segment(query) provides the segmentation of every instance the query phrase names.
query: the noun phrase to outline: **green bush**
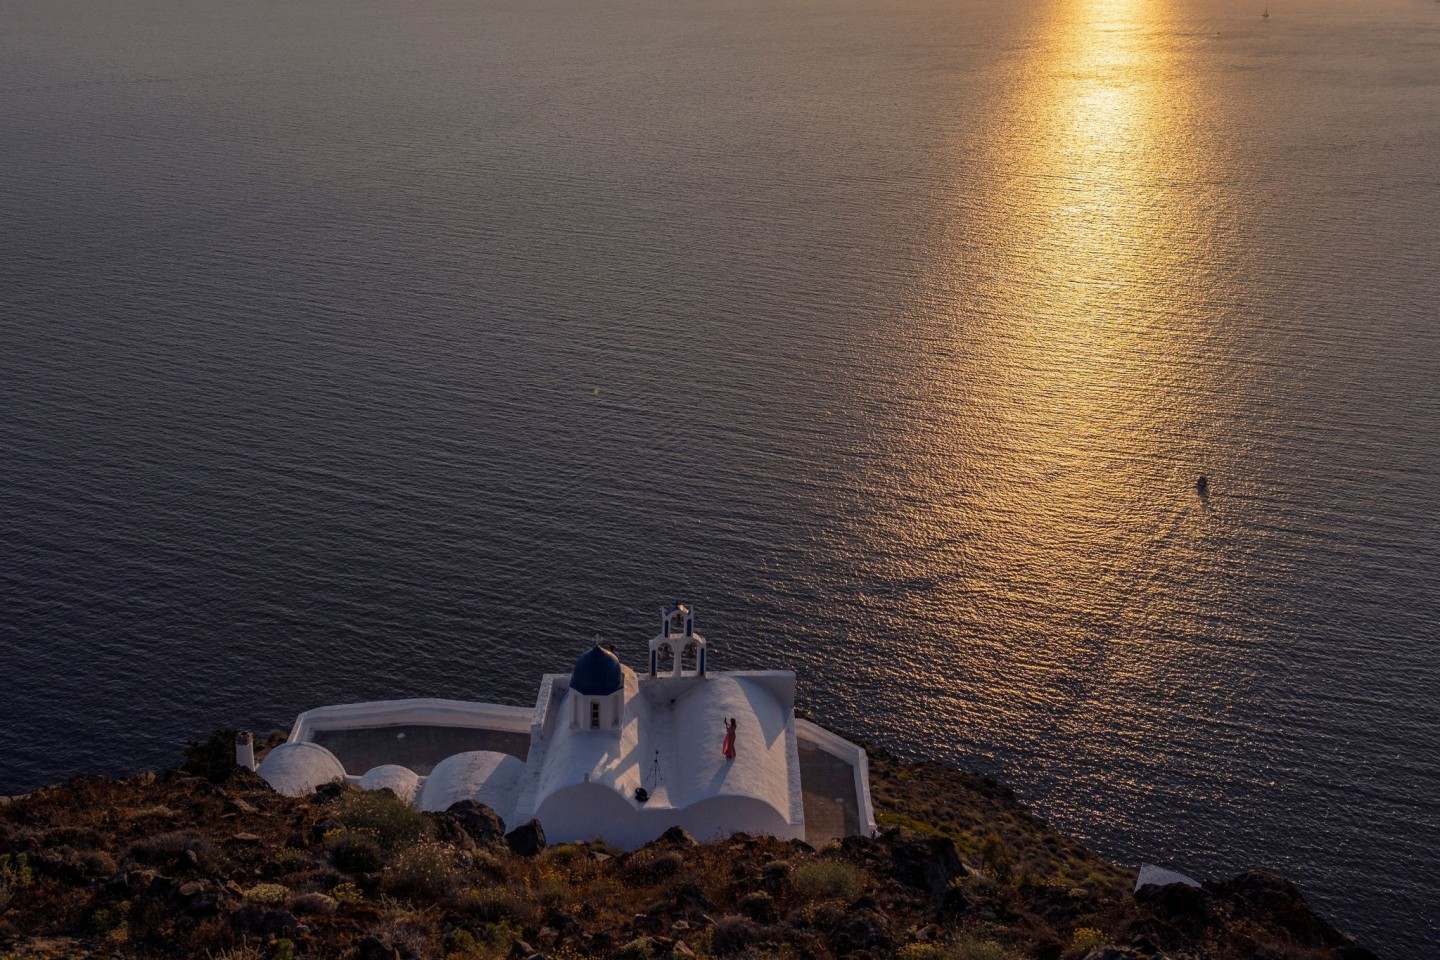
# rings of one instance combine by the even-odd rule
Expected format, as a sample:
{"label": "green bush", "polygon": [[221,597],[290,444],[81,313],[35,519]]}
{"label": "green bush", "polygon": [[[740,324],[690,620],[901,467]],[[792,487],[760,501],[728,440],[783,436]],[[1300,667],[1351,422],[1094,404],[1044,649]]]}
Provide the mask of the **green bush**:
{"label": "green bush", "polygon": [[384,855],[380,845],[373,833],[367,830],[339,829],[327,833],[323,839],[323,843],[333,862],[339,870],[350,873],[370,873],[380,870],[384,863]]}
{"label": "green bush", "polygon": [[33,881],[33,873],[28,861],[27,855],[22,853],[14,856],[10,854],[0,854],[0,912],[4,911],[17,891],[30,886]]}
{"label": "green bush", "polygon": [[793,889],[806,899],[834,899],[855,900],[865,888],[868,877],[863,870],[853,865],[835,860],[814,860],[801,865],[793,873],[791,879]]}
{"label": "green bush", "polygon": [[431,823],[423,814],[388,790],[367,790],[347,794],[341,801],[334,817],[353,831],[369,831],[384,849],[391,850],[431,837]]}
{"label": "green bush", "polygon": [[230,779],[236,769],[235,756],[235,743],[237,731],[232,728],[218,730],[203,742],[190,741],[185,750],[185,759],[180,768],[185,773],[205,778],[220,785]]}

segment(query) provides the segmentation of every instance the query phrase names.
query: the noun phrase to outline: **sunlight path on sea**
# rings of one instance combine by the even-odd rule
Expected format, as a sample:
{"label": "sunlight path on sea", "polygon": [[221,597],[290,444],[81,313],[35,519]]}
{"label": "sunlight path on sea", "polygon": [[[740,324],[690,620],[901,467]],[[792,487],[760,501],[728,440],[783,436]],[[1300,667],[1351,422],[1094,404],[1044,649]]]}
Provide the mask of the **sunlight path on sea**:
{"label": "sunlight path on sea", "polygon": [[[1025,742],[1040,753],[1070,741],[1078,766],[1142,780],[1155,756],[1184,752],[1167,744],[1169,699],[1178,692],[1222,723],[1227,685],[1244,681],[1240,648],[1195,641],[1225,634],[1210,615],[1243,580],[1232,574],[1247,558],[1224,517],[1195,491],[1195,476],[1243,456],[1245,377],[1233,348],[1219,335],[1230,314],[1234,278],[1245,270],[1222,186],[1227,173],[1223,146],[1206,126],[1207,98],[1173,44],[1170,0],[1056,0],[1036,12],[1016,53],[979,153],[956,165],[948,227],[936,242],[924,286],[908,321],[927,348],[916,355],[916,432],[900,439],[876,483],[897,491],[856,530],[891,581],[932,581],[937,568],[954,571],[929,593],[909,663],[939,705],[936,725]],[[1006,693],[977,704],[971,690],[951,685],[956,662],[978,683]],[[895,609],[896,628],[914,620],[914,610]],[[984,623],[1009,624],[990,642]]]}

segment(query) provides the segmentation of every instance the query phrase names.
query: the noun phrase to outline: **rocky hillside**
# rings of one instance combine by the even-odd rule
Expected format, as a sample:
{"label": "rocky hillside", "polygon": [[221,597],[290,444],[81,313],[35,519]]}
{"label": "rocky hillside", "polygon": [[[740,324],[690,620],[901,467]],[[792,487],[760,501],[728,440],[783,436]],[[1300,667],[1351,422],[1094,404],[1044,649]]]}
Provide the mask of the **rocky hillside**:
{"label": "rocky hillside", "polygon": [[364,958],[506,958],[510,960],[690,960],[695,957],[888,958],[907,960],[1120,960],[1142,958],[1357,960],[1374,957],[1313,913],[1291,883],[1258,871],[1205,887],[1151,887],[1132,897],[1133,876],[1048,828],[994,781],[932,764],[910,764],[872,754],[874,797],[883,835],[814,849],[802,843],[743,836],[703,845],[678,830],[632,854],[593,844],[548,845],[533,823],[508,832],[489,809],[467,804],[444,814],[419,814],[391,795],[328,787],[303,800],[277,796],[258,777],[228,766],[229,733],[194,748],[184,769],[117,780],[81,779],[0,803],[0,960],[22,957]]}

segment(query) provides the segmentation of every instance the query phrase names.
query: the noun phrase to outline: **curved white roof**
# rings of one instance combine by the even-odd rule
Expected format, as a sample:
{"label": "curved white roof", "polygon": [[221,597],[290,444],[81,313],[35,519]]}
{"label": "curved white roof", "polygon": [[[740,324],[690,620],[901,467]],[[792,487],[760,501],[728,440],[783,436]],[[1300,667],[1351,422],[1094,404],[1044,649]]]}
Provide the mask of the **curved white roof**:
{"label": "curved white roof", "polygon": [[419,783],[419,776],[408,768],[393,764],[374,767],[359,779],[359,786],[366,790],[389,789],[398,797],[408,803],[413,800]]}
{"label": "curved white roof", "polygon": [[[605,836],[625,845],[637,845],[679,819],[702,836],[742,829],[779,835],[802,835],[804,822],[793,717],[793,673],[778,671],[759,673],[716,673],[709,676],[639,680],[626,669],[623,712],[619,729],[593,730],[571,727],[564,692],[550,707],[554,719],[531,746],[532,784],[519,806],[518,818],[537,816],[558,839],[585,839],[597,823],[597,810],[605,809]],[[727,761],[721,753],[727,718],[737,719],[736,759]],[[650,794],[643,805],[633,796],[640,786]]]}
{"label": "curved white roof", "polygon": [[511,755],[487,751],[475,751],[453,755],[441,761],[426,779],[416,804],[422,811],[443,811],[459,800],[472,799],[494,809],[508,826],[513,826],[515,803],[519,780],[526,767],[524,762]]}
{"label": "curved white roof", "polygon": [[[680,698],[672,709],[674,716],[669,724],[675,731],[696,736],[698,742],[676,745],[675,780],[668,784],[673,806],[685,806],[714,796],[746,796],[765,802],[788,820],[791,804],[788,753],[794,747],[786,742],[791,711],[757,680],[728,674],[716,674],[703,681],[703,687],[694,694]],[[721,753],[725,720],[731,717],[737,720],[736,759],[725,761]]]}
{"label": "curved white roof", "polygon": [[[601,784],[629,798],[641,784],[643,770],[638,757],[642,726],[648,725],[648,703],[637,695],[638,681],[633,671],[623,667],[624,708],[619,729],[593,730],[573,729],[566,718],[566,709],[561,709],[548,739],[540,753],[533,807],[537,810],[549,795],[568,787],[589,782]],[[569,690],[564,697],[579,695]],[[532,743],[532,756],[537,752]]]}
{"label": "curved white roof", "polygon": [[325,783],[345,780],[345,770],[339,760],[326,748],[311,742],[286,742],[275,747],[266,756],[256,772],[278,792],[290,796],[303,796],[313,792],[315,788]]}

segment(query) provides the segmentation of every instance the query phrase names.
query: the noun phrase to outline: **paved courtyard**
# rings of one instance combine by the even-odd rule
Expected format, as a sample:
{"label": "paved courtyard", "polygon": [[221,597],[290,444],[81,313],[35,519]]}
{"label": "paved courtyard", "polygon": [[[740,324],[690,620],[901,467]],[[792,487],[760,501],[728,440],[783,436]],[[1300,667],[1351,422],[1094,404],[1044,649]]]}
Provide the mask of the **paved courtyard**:
{"label": "paved courtyard", "polygon": [[859,808],[854,779],[854,770],[849,763],[801,740],[799,744],[799,753],[807,842],[817,847],[830,840],[856,834],[860,831]]}
{"label": "paved courtyard", "polygon": [[428,775],[440,761],[455,754],[473,751],[489,751],[510,754],[522,760],[526,759],[529,747],[529,733],[426,725],[399,725],[369,728],[323,730],[313,733],[313,741],[329,750],[339,759],[348,775],[362,775],[374,767],[386,764],[399,764],[422,776]]}

